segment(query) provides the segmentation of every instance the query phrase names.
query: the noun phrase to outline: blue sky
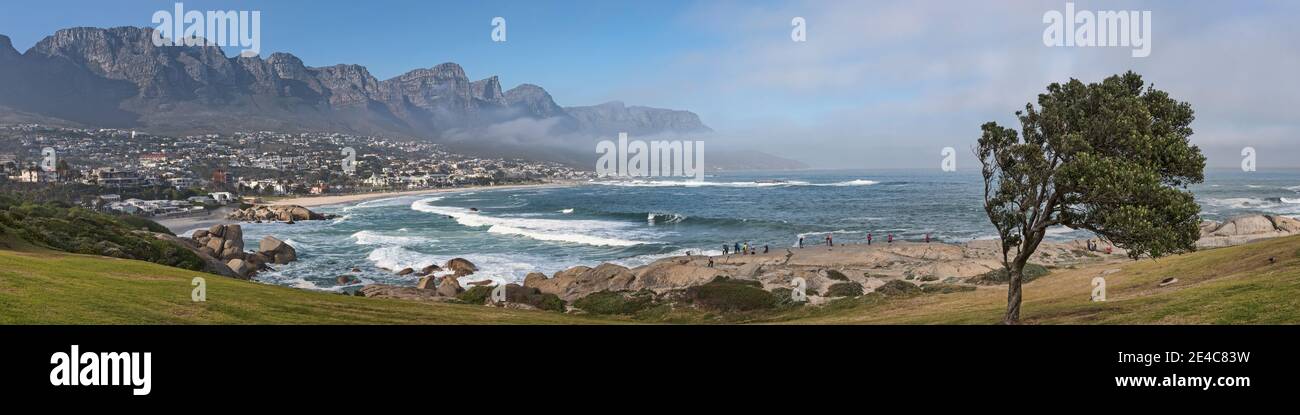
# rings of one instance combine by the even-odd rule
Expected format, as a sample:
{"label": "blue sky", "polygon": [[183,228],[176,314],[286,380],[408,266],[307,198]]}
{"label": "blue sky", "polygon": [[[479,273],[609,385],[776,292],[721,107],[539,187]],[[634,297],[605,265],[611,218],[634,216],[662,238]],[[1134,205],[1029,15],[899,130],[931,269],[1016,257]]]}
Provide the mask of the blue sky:
{"label": "blue sky", "polygon": [[[281,1],[184,1],[187,10],[261,10],[263,54],[291,52],[312,66],[352,63],[364,65],[380,80],[447,61],[460,63],[474,80],[497,74],[506,88],[529,82],[545,87],[561,105],[589,105],[617,99],[628,103],[695,111],[718,132],[710,140],[796,158],[819,167],[922,167],[937,163],[942,147],[969,148],[977,137],[979,124],[990,119],[1012,125],[1014,113],[1050,83],[1075,78],[1090,81],[1132,69],[1197,109],[1194,138],[1216,166],[1237,166],[1242,146],[1258,148],[1260,166],[1300,167],[1300,80],[1300,30],[1293,20],[1300,16],[1300,1],[1075,1],[1079,10],[1150,10],[1153,16],[1152,56],[1133,59],[1128,48],[1049,48],[1042,44],[1044,12],[1064,9],[1065,1],[725,1]],[[21,51],[60,28],[75,26],[150,26],[153,11],[172,8],[173,1],[57,1],[8,3],[0,17],[0,34],[9,35]],[[790,20],[797,15],[808,21],[808,42],[790,41]],[[507,18],[508,42],[491,43],[492,17]]]}

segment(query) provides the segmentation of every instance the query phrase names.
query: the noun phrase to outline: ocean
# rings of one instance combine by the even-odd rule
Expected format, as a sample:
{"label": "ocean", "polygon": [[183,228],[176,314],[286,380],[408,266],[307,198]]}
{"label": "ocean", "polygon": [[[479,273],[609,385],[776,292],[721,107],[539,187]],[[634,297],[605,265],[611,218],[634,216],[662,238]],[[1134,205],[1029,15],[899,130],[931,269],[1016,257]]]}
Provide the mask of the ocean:
{"label": "ocean", "polygon": [[[829,233],[836,243],[864,243],[868,233],[882,241],[889,233],[902,240],[922,240],[927,233],[934,240],[956,242],[996,237],[982,210],[982,183],[977,171],[942,172],[934,171],[856,171],[741,172],[712,174],[701,182],[664,179],[579,184],[574,186],[492,190],[476,189],[434,195],[397,197],[313,209],[339,215],[339,219],[288,224],[243,224],[247,246],[254,246],[264,234],[280,237],[298,250],[300,261],[257,275],[259,281],[308,289],[349,291],[371,283],[414,285],[419,277],[394,275],[397,270],[440,264],[453,257],[466,257],[482,269],[465,281],[489,279],[499,282],[519,282],[529,272],[553,273],[577,265],[593,266],[606,261],[633,267],[684,253],[719,254],[724,244],[748,243],[760,250],[792,247],[802,235],[806,244],[821,244]],[[1192,187],[1205,219],[1216,220],[1254,213],[1300,216],[1300,170],[1242,172],[1238,170],[1207,170],[1207,182]],[[1049,239],[1065,240],[1090,237],[1090,233],[1061,228],[1049,230]],[[335,279],[355,268],[360,269],[358,284],[338,286]]]}

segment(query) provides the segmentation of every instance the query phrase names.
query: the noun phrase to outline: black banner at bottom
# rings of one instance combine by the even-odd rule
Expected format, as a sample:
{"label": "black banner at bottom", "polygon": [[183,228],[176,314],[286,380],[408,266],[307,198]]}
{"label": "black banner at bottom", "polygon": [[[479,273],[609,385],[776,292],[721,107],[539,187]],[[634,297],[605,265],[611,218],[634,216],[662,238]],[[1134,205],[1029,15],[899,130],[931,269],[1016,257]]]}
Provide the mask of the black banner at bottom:
{"label": "black banner at bottom", "polygon": [[1300,327],[1282,326],[1209,327],[1169,326],[1071,327],[1007,326],[813,326],[503,326],[214,326],[0,326],[5,402],[52,399],[63,403],[84,398],[145,404],[217,396],[285,400],[317,405],[374,394],[417,397],[437,388],[444,393],[489,397],[496,392],[519,398],[521,393],[596,393],[602,389],[621,394],[647,387],[671,389],[674,398],[706,397],[724,388],[740,394],[795,396],[821,396],[832,389],[882,395],[922,393],[932,397],[1030,392],[1038,396],[1087,399],[1109,395],[1226,398],[1261,395],[1279,396],[1296,389],[1297,352],[1292,342]]}

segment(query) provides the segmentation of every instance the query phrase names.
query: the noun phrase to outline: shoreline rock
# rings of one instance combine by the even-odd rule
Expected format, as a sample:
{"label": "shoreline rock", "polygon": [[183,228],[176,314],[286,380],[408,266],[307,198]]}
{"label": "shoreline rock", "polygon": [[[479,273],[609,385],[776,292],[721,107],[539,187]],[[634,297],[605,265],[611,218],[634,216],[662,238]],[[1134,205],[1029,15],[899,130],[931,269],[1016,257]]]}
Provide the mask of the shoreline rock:
{"label": "shoreline rock", "polygon": [[331,214],[325,214],[314,212],[305,207],[296,205],[257,205],[244,209],[236,210],[228,215],[227,219],[232,220],[254,222],[271,222],[276,221],[291,224],[298,221],[311,220],[322,220],[333,219],[338,216]]}

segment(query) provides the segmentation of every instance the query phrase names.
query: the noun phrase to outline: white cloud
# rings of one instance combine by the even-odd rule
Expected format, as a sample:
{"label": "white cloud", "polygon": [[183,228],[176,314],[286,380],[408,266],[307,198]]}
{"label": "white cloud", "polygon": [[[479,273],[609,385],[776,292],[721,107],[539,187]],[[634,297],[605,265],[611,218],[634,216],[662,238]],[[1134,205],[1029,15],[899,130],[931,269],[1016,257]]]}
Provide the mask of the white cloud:
{"label": "white cloud", "polygon": [[[1132,69],[1197,110],[1195,143],[1203,145],[1214,165],[1234,165],[1240,157],[1228,150],[1244,142],[1277,147],[1278,156],[1300,161],[1300,151],[1290,144],[1299,139],[1300,53],[1300,32],[1290,20],[1300,12],[1300,2],[1209,3],[1091,2],[1077,4],[1080,10],[1153,10],[1153,46],[1150,58],[1132,58],[1128,48],[1048,48],[1041,43],[1043,12],[1064,9],[1064,1],[1026,2],[845,2],[807,1],[759,8],[752,3],[706,3],[687,17],[706,36],[718,37],[723,47],[698,49],[681,57],[680,64],[662,74],[660,91],[678,91],[719,133],[767,152],[788,155],[823,167],[928,167],[941,147],[968,148],[978,136],[978,125],[987,119],[1012,124],[1014,111],[1036,98],[1046,85],[1074,77],[1089,82]],[[798,43],[789,40],[790,18],[803,16],[808,23],[808,42]]]}

